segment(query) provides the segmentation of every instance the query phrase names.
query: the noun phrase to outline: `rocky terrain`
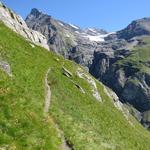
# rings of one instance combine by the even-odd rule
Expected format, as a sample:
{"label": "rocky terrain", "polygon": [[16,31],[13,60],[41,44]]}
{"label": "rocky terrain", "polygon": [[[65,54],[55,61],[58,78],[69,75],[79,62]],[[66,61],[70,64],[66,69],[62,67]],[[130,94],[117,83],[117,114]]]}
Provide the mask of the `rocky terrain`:
{"label": "rocky terrain", "polygon": [[68,24],[61,21],[57,20],[46,14],[44,14],[38,10],[34,8],[35,9],[32,9],[30,14],[27,16],[26,21],[28,27],[32,29],[40,32],[47,38],[48,44],[51,50],[55,51],[57,54],[61,54],[62,55],[66,58],[74,61],[88,68],[89,68],[92,62],[93,56],[93,54],[97,47],[97,43],[104,41],[104,37],[108,36],[109,35],[106,31],[99,29],[92,28],[84,29],[84,30],[79,27],[72,24]]}

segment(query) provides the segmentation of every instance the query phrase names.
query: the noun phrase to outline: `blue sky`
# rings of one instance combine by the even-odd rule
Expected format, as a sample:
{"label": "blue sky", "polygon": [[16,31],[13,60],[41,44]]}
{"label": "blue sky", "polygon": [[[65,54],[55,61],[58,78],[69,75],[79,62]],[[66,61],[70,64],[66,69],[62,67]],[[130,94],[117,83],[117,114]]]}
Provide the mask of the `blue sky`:
{"label": "blue sky", "polygon": [[150,17],[150,0],[0,0],[3,2],[12,9],[19,14],[24,18],[25,18],[32,8],[37,8],[45,13],[46,13],[56,18],[66,22],[68,23],[72,23],[76,25],[83,27],[81,28],[92,27],[96,27],[105,29],[109,31],[114,31],[119,30],[125,27],[133,20],[145,17]]}

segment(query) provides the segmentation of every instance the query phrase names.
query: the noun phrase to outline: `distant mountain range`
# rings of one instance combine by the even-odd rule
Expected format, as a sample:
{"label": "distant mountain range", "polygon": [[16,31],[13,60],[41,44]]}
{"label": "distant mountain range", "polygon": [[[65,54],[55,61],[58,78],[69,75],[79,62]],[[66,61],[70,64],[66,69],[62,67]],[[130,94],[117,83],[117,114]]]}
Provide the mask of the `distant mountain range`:
{"label": "distant mountain range", "polygon": [[78,63],[83,65],[84,66],[88,67],[91,65],[93,57],[94,50],[98,49],[97,48],[97,42],[101,42],[105,40],[103,39],[110,34],[105,31],[106,30],[97,29],[93,28],[83,29],[75,25],[65,23],[61,21],[55,19],[48,15],[44,14],[36,9],[32,9],[30,14],[27,16],[26,21],[28,27],[34,30],[41,32],[47,39],[49,47],[54,51],[59,54],[63,55],[65,58],[73,60]]}

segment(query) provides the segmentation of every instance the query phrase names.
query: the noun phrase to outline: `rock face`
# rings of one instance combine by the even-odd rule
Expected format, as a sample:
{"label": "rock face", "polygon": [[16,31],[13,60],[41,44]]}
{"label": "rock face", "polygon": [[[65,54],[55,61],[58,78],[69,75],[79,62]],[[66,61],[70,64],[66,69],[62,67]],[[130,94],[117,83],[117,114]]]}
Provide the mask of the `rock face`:
{"label": "rock face", "polygon": [[28,28],[25,22],[20,16],[16,14],[11,10],[4,5],[5,4],[0,3],[0,21],[4,22],[3,23],[14,31],[21,35],[22,36],[36,44],[41,46],[47,49],[49,49],[48,44],[47,46],[47,41],[45,37],[43,35],[36,31],[34,31]]}
{"label": "rock face", "polygon": [[34,8],[35,9],[32,9],[30,14],[27,16],[26,21],[28,27],[32,29],[40,32],[47,38],[48,44],[51,50],[55,51],[57,54],[61,54],[62,55],[66,58],[74,61],[88,68],[92,64],[93,54],[97,47],[97,43],[104,41],[104,37],[108,36],[107,32],[103,30],[92,28],[90,28],[83,30],[79,27],[72,24],[68,24],[61,21],[55,19],[48,15],[44,14],[38,10]]}

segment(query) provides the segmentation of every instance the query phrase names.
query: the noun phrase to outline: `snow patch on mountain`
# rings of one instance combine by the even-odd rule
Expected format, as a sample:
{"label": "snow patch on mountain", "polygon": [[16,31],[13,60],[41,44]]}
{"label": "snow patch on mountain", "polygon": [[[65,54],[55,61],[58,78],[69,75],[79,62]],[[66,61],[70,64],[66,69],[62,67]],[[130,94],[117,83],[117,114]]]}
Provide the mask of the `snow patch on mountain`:
{"label": "snow patch on mountain", "polygon": [[80,29],[78,27],[72,24],[69,24],[70,26],[76,29]]}
{"label": "snow patch on mountain", "polygon": [[88,28],[88,30],[90,30],[92,32],[97,33],[97,31],[96,30],[92,28]]}
{"label": "snow patch on mountain", "polygon": [[115,34],[115,32],[113,32],[106,34],[101,34],[97,35],[93,36],[95,35],[91,36],[93,35],[88,35],[84,36],[84,37],[89,39],[90,41],[97,42],[104,42],[105,41],[105,37],[109,36],[111,34]]}
{"label": "snow patch on mountain", "polygon": [[65,26],[60,22],[59,23],[61,26]]}

